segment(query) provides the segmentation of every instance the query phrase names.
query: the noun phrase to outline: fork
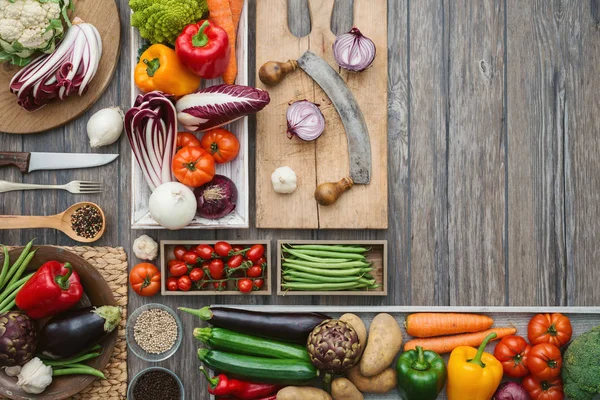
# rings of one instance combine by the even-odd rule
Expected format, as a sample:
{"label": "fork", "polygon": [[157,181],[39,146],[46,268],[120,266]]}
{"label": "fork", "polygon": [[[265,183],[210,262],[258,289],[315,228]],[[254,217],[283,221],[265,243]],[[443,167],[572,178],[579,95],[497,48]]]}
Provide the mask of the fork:
{"label": "fork", "polygon": [[51,189],[59,189],[68,191],[74,194],[88,194],[99,193],[103,191],[103,185],[101,182],[85,181],[72,181],[63,185],[46,185],[30,184],[18,183],[0,180],[0,193],[5,192],[19,190]]}

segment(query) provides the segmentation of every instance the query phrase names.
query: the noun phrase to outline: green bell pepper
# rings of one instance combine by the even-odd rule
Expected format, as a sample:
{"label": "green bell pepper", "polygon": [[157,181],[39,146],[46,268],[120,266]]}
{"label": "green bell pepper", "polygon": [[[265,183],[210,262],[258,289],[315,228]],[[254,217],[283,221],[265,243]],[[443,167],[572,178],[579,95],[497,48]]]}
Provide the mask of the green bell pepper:
{"label": "green bell pepper", "polygon": [[410,350],[405,352],[399,357],[396,368],[399,390],[405,394],[407,400],[435,400],[445,385],[447,376],[447,371],[445,362],[436,352],[425,350],[421,347],[417,345],[416,350]]}

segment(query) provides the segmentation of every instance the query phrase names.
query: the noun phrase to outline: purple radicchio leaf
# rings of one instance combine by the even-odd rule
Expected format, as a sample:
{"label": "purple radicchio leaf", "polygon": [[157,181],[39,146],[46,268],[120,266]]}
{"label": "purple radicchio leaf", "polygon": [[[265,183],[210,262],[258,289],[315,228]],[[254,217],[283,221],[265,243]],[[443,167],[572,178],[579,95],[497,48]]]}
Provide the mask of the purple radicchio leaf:
{"label": "purple radicchio leaf", "polygon": [[178,121],[189,131],[203,131],[222,126],[245,116],[262,110],[270,101],[269,95],[267,91],[247,86],[222,84],[204,89],[192,94],[187,95],[178,100],[176,104]]}

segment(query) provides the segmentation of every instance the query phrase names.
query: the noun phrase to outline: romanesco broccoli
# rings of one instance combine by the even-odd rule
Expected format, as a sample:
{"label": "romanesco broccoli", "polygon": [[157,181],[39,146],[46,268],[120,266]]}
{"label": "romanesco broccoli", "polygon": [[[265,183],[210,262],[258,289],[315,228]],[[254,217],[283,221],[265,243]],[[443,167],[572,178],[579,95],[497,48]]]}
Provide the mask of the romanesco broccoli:
{"label": "romanesco broccoli", "polygon": [[564,391],[567,398],[575,400],[590,400],[600,393],[600,326],[599,326],[579,336],[570,343],[564,355],[563,360],[562,375],[564,383]]}
{"label": "romanesco broccoli", "polygon": [[129,5],[134,12],[131,19],[132,26],[137,27],[140,33],[141,37],[146,39],[153,43],[167,43],[174,44],[177,37],[188,24],[197,22],[207,15],[208,11],[206,0],[130,0]]}

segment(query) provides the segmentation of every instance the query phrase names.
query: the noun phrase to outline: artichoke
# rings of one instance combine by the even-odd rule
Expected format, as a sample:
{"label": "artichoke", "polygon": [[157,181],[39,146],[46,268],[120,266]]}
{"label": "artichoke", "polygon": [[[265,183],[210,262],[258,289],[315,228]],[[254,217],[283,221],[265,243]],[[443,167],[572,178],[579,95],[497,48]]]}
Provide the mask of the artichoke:
{"label": "artichoke", "polygon": [[22,366],[33,358],[36,345],[36,333],[33,321],[24,313],[20,311],[9,311],[0,314],[0,367],[9,367],[17,365]]}
{"label": "artichoke", "polygon": [[360,359],[361,347],[356,331],[346,322],[339,320],[330,319],[324,321],[315,328],[309,335],[307,342],[307,348],[311,361],[315,367],[324,372],[324,382],[327,387],[335,374],[340,374],[356,365]]}

